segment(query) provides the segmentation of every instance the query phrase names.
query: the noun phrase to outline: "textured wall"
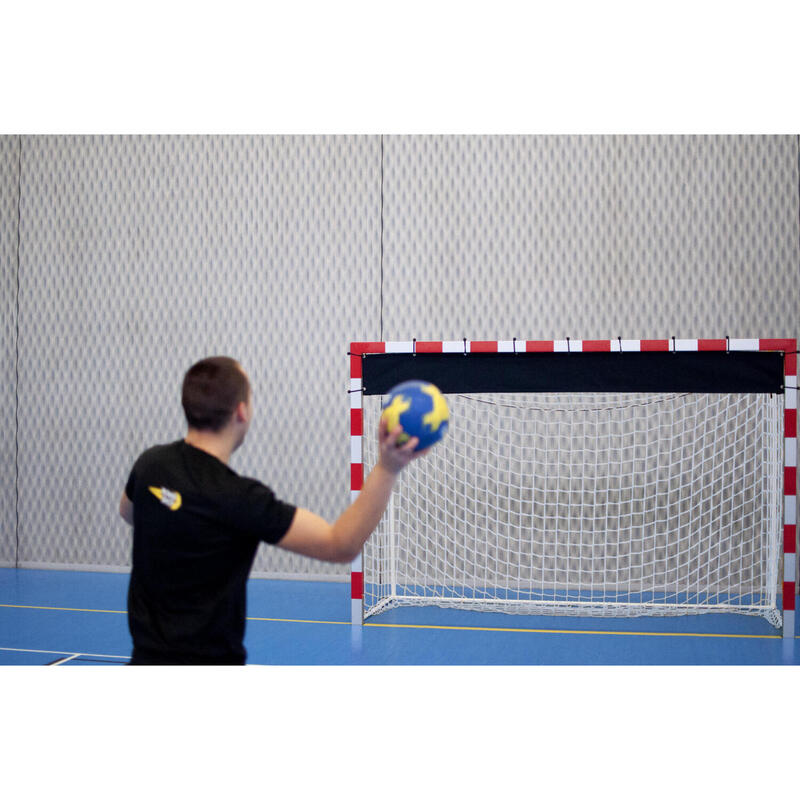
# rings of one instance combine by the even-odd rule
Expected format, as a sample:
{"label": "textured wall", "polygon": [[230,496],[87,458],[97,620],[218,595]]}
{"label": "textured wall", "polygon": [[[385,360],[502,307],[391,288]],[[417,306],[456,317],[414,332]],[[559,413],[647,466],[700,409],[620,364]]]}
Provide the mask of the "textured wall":
{"label": "textured wall", "polygon": [[800,337],[800,188],[798,136],[391,136],[384,139],[384,308],[382,328],[384,340],[545,339],[707,337]]}
{"label": "textured wall", "polygon": [[800,333],[800,229],[798,205],[798,145],[796,136],[723,137],[531,136],[410,136],[385,139],[385,339],[607,338],[796,336]]}
{"label": "textured wall", "polygon": [[[347,435],[346,353],[349,339],[372,336],[378,321],[379,176],[380,139],[361,137],[125,137],[119,138],[27,137],[23,139],[20,399],[21,562],[123,566],[129,563],[129,533],[115,511],[132,460],[145,446],[182,437],[185,429],[179,400],[182,372],[201,356],[224,353],[239,358],[251,374],[257,414],[246,446],[234,456],[232,467],[267,481],[281,496],[329,515],[341,510],[348,496]],[[343,572],[338,568],[272,550],[259,556],[256,570]]]}
{"label": "textured wall", "polygon": [[[115,508],[132,460],[144,446],[183,435],[179,381],[190,362],[209,353],[228,353],[242,360],[253,378],[257,414],[249,440],[231,466],[268,482],[280,495],[333,518],[348,499],[347,345],[356,339],[453,339],[799,335],[798,137],[451,137],[362,137],[35,137],[22,137],[22,179],[15,180],[16,136],[0,140],[0,246],[2,250],[4,371],[14,317],[6,313],[15,261],[6,256],[21,184],[20,351],[20,562],[125,567],[129,562],[129,535]],[[342,575],[348,571],[264,548],[257,561],[257,572]],[[7,425],[0,446],[8,458]]]}
{"label": "textured wall", "polygon": [[0,136],[0,564],[14,564],[16,555],[16,470],[15,466],[16,362],[16,316],[19,200],[19,136]]}

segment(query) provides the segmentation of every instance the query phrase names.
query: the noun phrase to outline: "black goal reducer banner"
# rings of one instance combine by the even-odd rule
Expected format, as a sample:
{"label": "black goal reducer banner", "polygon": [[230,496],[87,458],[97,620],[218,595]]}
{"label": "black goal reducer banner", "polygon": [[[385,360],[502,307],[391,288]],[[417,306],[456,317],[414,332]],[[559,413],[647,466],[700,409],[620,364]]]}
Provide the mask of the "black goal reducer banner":
{"label": "black goal reducer banner", "polygon": [[362,359],[362,387],[365,395],[386,394],[392,387],[406,380],[424,380],[433,383],[444,393],[513,392],[615,392],[784,393],[784,355],[779,352],[740,352],[709,351],[705,352],[555,353],[478,353],[365,354]]}

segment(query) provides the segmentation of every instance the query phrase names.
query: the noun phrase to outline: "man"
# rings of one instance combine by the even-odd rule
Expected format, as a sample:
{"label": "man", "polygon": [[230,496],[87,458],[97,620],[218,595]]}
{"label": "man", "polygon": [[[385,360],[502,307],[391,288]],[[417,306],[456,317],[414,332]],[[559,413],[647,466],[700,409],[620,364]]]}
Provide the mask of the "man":
{"label": "man", "polygon": [[193,364],[184,377],[181,397],[188,427],[185,439],[148,449],[135,462],[120,502],[120,514],[133,528],[133,560],[128,597],[128,620],[133,642],[132,664],[244,664],[247,656],[243,644],[246,610],[246,583],[260,540],[293,552],[332,562],[348,562],[356,557],[384,513],[397,476],[406,465],[425,451],[414,453],[417,437],[399,447],[400,425],[390,432],[383,421],[379,428],[379,459],[357,498],[332,525],[311,511],[280,501],[268,487],[256,480],[240,476],[227,466],[233,452],[244,442],[253,414],[252,397],[248,376],[234,359],[214,356]]}

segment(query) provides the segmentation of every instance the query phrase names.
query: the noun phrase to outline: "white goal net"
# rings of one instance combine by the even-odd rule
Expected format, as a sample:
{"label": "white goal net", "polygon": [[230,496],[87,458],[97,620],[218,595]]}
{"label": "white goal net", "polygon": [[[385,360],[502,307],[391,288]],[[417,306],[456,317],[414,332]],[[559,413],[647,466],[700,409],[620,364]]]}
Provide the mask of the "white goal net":
{"label": "white goal net", "polygon": [[[777,593],[783,506],[783,394],[650,394],[532,393],[528,394],[448,394],[451,416],[448,435],[425,457],[414,461],[400,478],[387,513],[364,549],[364,617],[401,605],[432,605],[514,613],[622,616],[731,612],[759,615],[780,627]],[[364,397],[364,466],[367,472],[378,458],[375,437],[382,397]]]}

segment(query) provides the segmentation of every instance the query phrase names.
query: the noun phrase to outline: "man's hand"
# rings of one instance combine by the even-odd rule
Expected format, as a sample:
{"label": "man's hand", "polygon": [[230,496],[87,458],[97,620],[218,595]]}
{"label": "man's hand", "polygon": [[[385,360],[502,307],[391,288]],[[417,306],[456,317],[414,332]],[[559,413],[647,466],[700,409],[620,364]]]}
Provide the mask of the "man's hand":
{"label": "man's hand", "polygon": [[382,417],[379,423],[378,439],[379,445],[379,464],[393,474],[397,474],[413,460],[427,453],[430,448],[415,453],[414,449],[420,441],[417,437],[413,437],[403,445],[398,445],[397,439],[403,432],[402,426],[398,425],[390,432],[386,420]]}

